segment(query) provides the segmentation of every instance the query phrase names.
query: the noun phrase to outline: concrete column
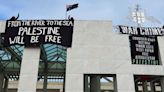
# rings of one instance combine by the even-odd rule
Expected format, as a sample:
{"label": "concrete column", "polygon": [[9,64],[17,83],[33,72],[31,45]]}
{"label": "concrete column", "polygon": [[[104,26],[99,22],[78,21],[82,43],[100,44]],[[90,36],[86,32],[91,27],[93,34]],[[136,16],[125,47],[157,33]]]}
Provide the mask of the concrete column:
{"label": "concrete column", "polygon": [[0,75],[0,92],[3,92],[3,88],[4,80],[4,74],[1,70]]}
{"label": "concrete column", "polygon": [[6,21],[0,21],[0,33],[5,33],[6,23]]}
{"label": "concrete column", "polygon": [[88,90],[90,90],[88,86],[89,85],[88,80],[89,77],[86,75],[85,75],[84,79],[85,83],[84,81],[85,85],[84,83],[85,91],[83,92],[91,92]]}
{"label": "concrete column", "polygon": [[134,75],[132,74],[118,74],[116,75],[117,81],[117,88],[118,92],[135,92],[134,78]]}
{"label": "concrete column", "polygon": [[4,92],[8,92],[8,83],[9,81],[7,77],[5,80],[4,88]]}
{"label": "concrete column", "polygon": [[20,74],[20,78],[18,88],[18,92],[36,92],[36,87],[38,75],[39,57],[40,59],[40,48],[27,48],[25,47],[22,60]]}
{"label": "concrete column", "polygon": [[154,82],[150,82],[151,92],[155,92],[155,87]]}
{"label": "concrete column", "polygon": [[143,81],[142,83],[143,91],[144,92],[148,92],[147,81]]}
{"label": "concrete column", "polygon": [[90,92],[101,92],[100,85],[101,87],[100,82],[100,76],[93,75],[92,77],[91,75],[90,82]]}
{"label": "concrete column", "polygon": [[164,77],[161,77],[160,82],[161,80],[161,91],[164,92]]}

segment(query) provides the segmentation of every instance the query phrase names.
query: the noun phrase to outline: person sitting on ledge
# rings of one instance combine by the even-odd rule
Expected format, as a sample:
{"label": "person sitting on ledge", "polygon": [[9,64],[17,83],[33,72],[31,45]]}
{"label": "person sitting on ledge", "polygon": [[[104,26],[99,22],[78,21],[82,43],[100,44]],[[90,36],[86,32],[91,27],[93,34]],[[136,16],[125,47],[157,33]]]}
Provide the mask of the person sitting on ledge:
{"label": "person sitting on ledge", "polygon": [[19,12],[17,16],[18,17],[13,16],[8,20],[12,21],[16,21],[19,17]]}
{"label": "person sitting on ledge", "polygon": [[68,18],[68,20],[72,20],[73,22],[74,18],[69,15]]}

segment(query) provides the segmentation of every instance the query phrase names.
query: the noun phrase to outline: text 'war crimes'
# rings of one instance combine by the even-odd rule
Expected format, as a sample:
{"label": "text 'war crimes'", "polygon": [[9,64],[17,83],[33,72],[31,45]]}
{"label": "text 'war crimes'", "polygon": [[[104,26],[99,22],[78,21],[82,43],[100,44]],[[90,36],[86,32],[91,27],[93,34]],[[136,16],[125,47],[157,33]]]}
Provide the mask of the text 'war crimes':
{"label": "text 'war crimes'", "polygon": [[133,27],[123,26],[119,26],[119,31],[120,29],[121,33],[125,34],[138,35],[143,35],[156,36],[160,36],[164,35],[164,29],[163,28],[155,27],[154,28],[148,27]]}

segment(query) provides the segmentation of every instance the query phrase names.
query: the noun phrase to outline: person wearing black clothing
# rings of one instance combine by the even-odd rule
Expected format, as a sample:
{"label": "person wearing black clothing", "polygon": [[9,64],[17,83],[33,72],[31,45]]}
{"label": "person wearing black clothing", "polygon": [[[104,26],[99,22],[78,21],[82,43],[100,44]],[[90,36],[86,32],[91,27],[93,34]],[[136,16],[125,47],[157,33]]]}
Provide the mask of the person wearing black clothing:
{"label": "person wearing black clothing", "polygon": [[14,21],[18,19],[19,17],[19,12],[17,16],[18,17],[13,16],[8,20],[13,21]]}

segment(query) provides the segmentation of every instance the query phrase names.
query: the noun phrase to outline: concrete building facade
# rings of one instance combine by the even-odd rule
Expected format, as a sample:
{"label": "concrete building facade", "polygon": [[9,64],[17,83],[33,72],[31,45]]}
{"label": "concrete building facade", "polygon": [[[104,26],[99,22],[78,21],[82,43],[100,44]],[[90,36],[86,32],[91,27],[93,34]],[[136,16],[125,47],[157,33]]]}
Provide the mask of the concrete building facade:
{"label": "concrete building facade", "polygon": [[[158,37],[158,41],[160,56],[161,65],[144,65],[132,64],[131,57],[130,45],[129,40],[129,36],[121,34],[113,30],[112,25],[112,21],[91,21],[77,20],[74,24],[72,47],[67,49],[66,69],[65,72],[65,92],[102,92],[100,88],[100,78],[105,75],[113,76],[113,82],[114,88],[113,92],[149,92],[149,88],[147,88],[147,83],[144,85],[145,82],[142,82],[142,87],[137,88],[135,84],[135,76],[158,76],[157,80],[160,80],[160,85],[159,92],[164,92],[164,64],[163,66],[164,60],[164,45],[163,41],[164,41],[163,37]],[[20,73],[19,80],[18,92],[36,92],[36,86],[37,81],[40,51],[40,47],[36,48],[25,48],[22,61]],[[5,21],[0,22],[0,32],[3,33],[5,32]],[[3,85],[3,74],[1,71],[0,76],[0,90],[4,88]],[[150,85],[151,92],[156,92],[157,89],[152,90],[155,86]],[[85,77],[86,76],[90,76],[89,80],[90,82],[88,85],[88,81]],[[140,88],[144,91],[139,91]],[[152,81],[156,81],[155,79],[148,82]],[[107,92],[111,92],[113,91],[104,91]]]}

